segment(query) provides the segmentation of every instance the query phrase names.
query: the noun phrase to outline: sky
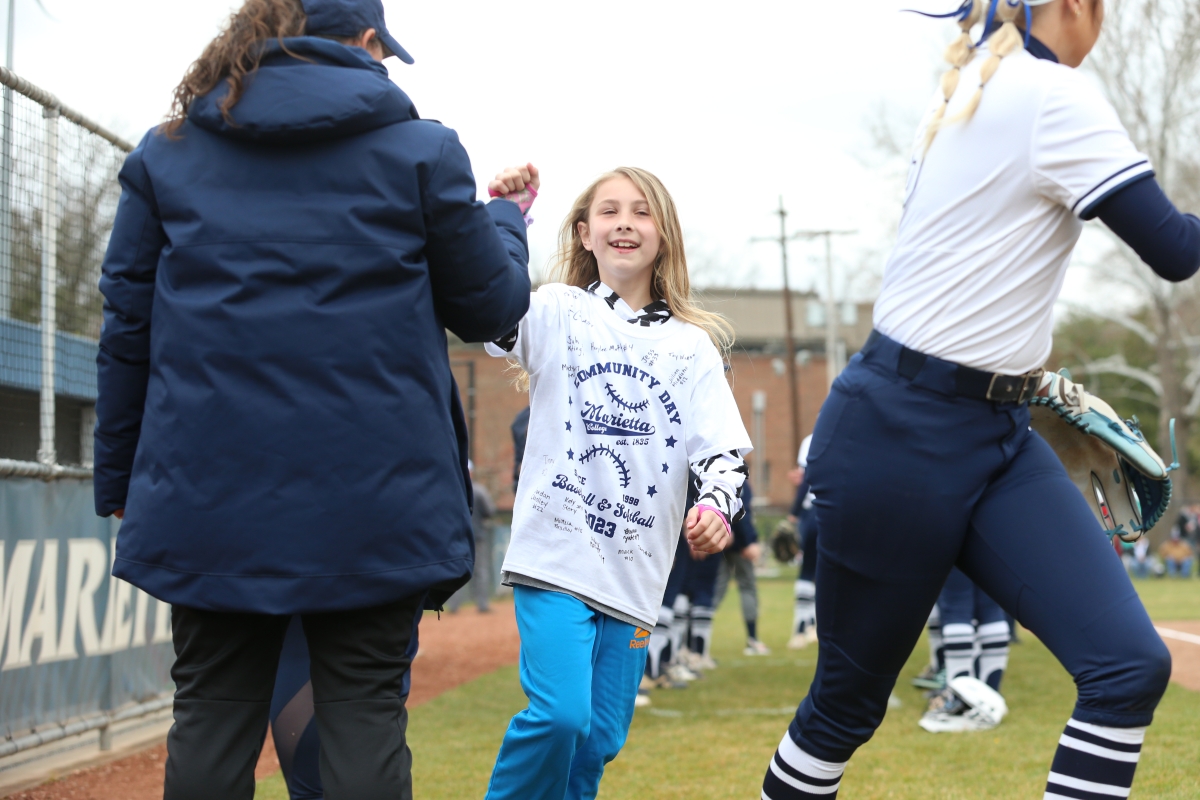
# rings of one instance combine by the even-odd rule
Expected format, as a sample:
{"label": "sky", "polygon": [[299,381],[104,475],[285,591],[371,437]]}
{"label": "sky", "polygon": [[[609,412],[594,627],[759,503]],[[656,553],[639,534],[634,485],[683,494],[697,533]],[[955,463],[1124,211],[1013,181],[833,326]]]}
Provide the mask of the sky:
{"label": "sky", "polygon": [[[817,3],[810,0],[743,0],[737,4],[656,0],[577,2],[558,0],[441,0],[419,3],[384,0],[389,30],[415,58],[415,66],[388,59],[389,75],[413,100],[421,115],[454,127],[469,152],[480,188],[504,166],[532,162],[541,169],[543,183],[530,232],[533,269],[539,273],[553,254],[559,224],[573,200],[599,173],[618,165],[642,166],[658,175],[676,199],[697,284],[775,287],[782,281],[778,244],[751,242],[752,238],[778,236],[780,196],[788,209],[790,229],[854,229],[859,233],[835,240],[835,296],[869,300],[899,216],[898,162],[883,157],[873,145],[868,123],[884,113],[905,143],[935,89],[941,51],[956,33],[955,25],[900,12],[907,4],[937,12],[950,10],[954,0],[866,0]],[[163,118],[175,85],[239,2],[226,0],[49,0],[2,0],[16,3],[14,71],[134,142]],[[822,245],[795,241],[789,248],[792,288],[825,291]]]}

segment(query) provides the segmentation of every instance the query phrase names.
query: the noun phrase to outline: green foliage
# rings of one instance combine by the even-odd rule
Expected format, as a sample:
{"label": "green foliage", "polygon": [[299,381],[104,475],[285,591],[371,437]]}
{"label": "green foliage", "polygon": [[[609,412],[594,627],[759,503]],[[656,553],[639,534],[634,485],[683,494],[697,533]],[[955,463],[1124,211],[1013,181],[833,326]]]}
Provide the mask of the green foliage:
{"label": "green foliage", "polygon": [[[757,796],[768,762],[813,676],[817,650],[788,651],[784,647],[790,625],[792,574],[760,582],[760,635],[774,650],[771,656],[752,658],[741,655],[744,634],[735,590],[731,590],[716,618],[714,649],[721,666],[685,690],[653,692],[653,707],[638,710],[625,751],[608,767],[600,795],[611,800],[689,800],[696,797],[731,800]],[[1005,689],[1012,712],[1000,728],[979,734],[931,735],[916,727],[925,703],[908,682],[928,660],[926,643],[920,643],[910,658],[895,692],[903,706],[890,711],[875,738],[858,752],[843,783],[843,795],[864,800],[890,798],[934,799],[1040,797],[1056,742],[1074,704],[1074,687],[1069,677],[1033,635],[1023,631],[1023,643],[1014,647]],[[417,796],[439,800],[482,797],[508,719],[525,705],[515,667],[507,667],[450,692],[412,711],[409,731],[414,757],[414,791]],[[1200,797],[1200,780],[1195,769],[1195,743],[1200,736],[1200,694],[1172,684],[1149,733],[1133,796],[1171,800]],[[1146,581],[1137,583],[1152,613],[1160,619],[1200,618],[1200,581]],[[277,776],[260,784],[259,800],[286,799]]]}

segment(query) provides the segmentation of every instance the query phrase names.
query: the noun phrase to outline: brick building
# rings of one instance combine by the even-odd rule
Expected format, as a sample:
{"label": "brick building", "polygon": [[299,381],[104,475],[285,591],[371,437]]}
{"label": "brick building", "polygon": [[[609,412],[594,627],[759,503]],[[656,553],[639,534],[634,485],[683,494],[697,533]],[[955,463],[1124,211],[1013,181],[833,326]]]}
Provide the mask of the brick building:
{"label": "brick building", "polygon": [[[738,334],[731,362],[731,386],[756,450],[749,460],[758,504],[778,508],[790,504],[793,491],[786,474],[796,461],[791,441],[788,380],[784,355],[784,308],[780,291],[719,289],[703,292],[704,306],[727,316]],[[450,360],[468,412],[476,477],[491,490],[500,508],[510,510],[513,500],[512,487],[513,447],[510,427],[513,419],[528,403],[527,395],[516,392],[506,360],[488,357],[481,346],[457,343],[450,346]],[[810,432],[827,391],[825,348],[825,306],[814,294],[796,293],[792,298],[802,436]],[[863,346],[871,330],[871,303],[842,305],[839,309],[838,365]]]}

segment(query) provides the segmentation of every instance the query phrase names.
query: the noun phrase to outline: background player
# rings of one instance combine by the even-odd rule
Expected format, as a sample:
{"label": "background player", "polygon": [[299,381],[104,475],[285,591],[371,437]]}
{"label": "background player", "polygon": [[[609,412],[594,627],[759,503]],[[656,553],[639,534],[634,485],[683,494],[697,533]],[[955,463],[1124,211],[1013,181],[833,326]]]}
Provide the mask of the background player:
{"label": "background player", "polygon": [[748,478],[743,484],[742,493],[744,516],[732,525],[733,542],[724,552],[715,590],[714,607],[719,608],[727,591],[731,577],[737,584],[741,610],[747,636],[743,654],[747,656],[770,655],[770,649],[757,637],[758,605],[757,580],[755,570],[761,552],[761,548],[751,506],[753,495]]}
{"label": "background player", "polygon": [[957,677],[975,677],[998,693],[1008,664],[1010,631],[1009,622],[1002,608],[958,569],[953,568],[935,606],[940,623],[941,645],[944,670],[938,692],[930,698],[930,707],[920,722],[921,727],[931,732],[955,732],[989,729],[999,724],[1000,719],[986,714],[972,713],[972,707],[947,685]]}
{"label": "background player", "polygon": [[804,438],[798,456],[799,483],[789,518],[797,527],[800,544],[801,558],[798,577],[794,587],[794,613],[792,631],[788,644],[788,649],[801,649],[817,641],[816,628],[816,589],[815,580],[818,558],[818,535],[817,518],[812,491],[807,472],[809,449],[813,438],[811,434]]}

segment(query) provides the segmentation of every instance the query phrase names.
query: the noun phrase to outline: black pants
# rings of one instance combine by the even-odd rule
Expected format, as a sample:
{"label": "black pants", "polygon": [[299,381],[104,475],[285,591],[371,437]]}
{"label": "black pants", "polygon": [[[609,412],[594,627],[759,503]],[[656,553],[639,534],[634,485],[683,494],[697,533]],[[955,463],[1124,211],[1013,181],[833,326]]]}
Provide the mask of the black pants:
{"label": "black pants", "polygon": [[[290,617],[202,611],[175,606],[172,615],[176,661],[171,674],[176,683],[174,724],[169,734],[164,800],[252,800],[255,792],[254,770],[265,736],[278,661]],[[321,745],[320,772],[327,800],[411,799],[411,754],[405,740],[407,714],[401,694],[403,679],[412,661],[407,652],[421,596],[374,608],[302,616],[310,651],[313,699]]]}

